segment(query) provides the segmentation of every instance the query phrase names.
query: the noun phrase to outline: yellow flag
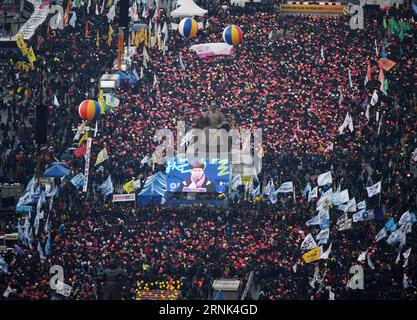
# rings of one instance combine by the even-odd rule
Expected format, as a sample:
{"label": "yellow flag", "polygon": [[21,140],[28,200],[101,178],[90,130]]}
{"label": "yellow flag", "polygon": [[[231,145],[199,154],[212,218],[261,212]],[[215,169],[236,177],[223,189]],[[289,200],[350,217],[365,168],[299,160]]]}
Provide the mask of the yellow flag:
{"label": "yellow flag", "polygon": [[157,160],[155,155],[154,153],[151,160],[153,164],[157,162]]}
{"label": "yellow flag", "polygon": [[96,160],[95,166],[103,162],[108,159],[109,159],[109,158],[106,148],[103,148],[99,153]]}
{"label": "yellow flag", "polygon": [[146,47],[149,48],[151,47],[151,32],[149,31],[147,31],[147,40]]}
{"label": "yellow flag", "polygon": [[144,41],[146,37],[145,31],[142,27],[142,29],[140,29],[139,34],[139,43],[145,42]]}
{"label": "yellow flag", "polygon": [[108,46],[111,46],[112,41],[113,29],[111,25],[112,24],[109,24],[108,39]]}
{"label": "yellow flag", "polygon": [[317,247],[309,251],[302,256],[305,262],[308,263],[315,261],[320,259],[321,255],[321,252],[320,247]]}
{"label": "yellow flag", "polygon": [[17,36],[16,41],[17,45],[24,56],[26,56],[28,52],[27,46],[25,42],[21,33],[19,32]]}
{"label": "yellow flag", "polygon": [[100,48],[100,40],[99,29],[97,32],[96,40],[96,44],[97,48]]}
{"label": "yellow flag", "polygon": [[105,100],[103,96],[103,91],[104,90],[100,89],[98,98],[98,102],[100,106],[101,110],[101,114],[105,114]]}
{"label": "yellow flag", "polygon": [[81,146],[84,141],[87,140],[88,136],[88,131],[85,131],[85,132],[81,138],[78,144],[78,146]]}
{"label": "yellow flag", "polygon": [[33,66],[33,62],[36,61],[36,57],[33,50],[32,46],[31,46],[28,52],[27,58],[28,56],[28,60]]}
{"label": "yellow flag", "polygon": [[136,47],[138,47],[140,43],[139,35],[140,31],[138,31],[134,33],[134,40]]}
{"label": "yellow flag", "polygon": [[132,180],[123,185],[123,189],[128,193],[134,192],[134,190],[135,190],[133,186],[134,182],[134,180]]}

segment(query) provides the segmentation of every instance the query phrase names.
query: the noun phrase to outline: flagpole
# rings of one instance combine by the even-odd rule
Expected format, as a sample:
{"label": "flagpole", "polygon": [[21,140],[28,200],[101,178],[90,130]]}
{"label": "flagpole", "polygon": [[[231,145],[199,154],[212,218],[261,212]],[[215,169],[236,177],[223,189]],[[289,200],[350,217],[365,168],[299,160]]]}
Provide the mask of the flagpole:
{"label": "flagpole", "polygon": [[379,206],[381,206],[381,202],[382,188],[382,178],[381,180],[381,192],[379,194]]}
{"label": "flagpole", "polygon": [[294,182],[293,184],[293,195],[294,205],[296,202],[295,189]]}

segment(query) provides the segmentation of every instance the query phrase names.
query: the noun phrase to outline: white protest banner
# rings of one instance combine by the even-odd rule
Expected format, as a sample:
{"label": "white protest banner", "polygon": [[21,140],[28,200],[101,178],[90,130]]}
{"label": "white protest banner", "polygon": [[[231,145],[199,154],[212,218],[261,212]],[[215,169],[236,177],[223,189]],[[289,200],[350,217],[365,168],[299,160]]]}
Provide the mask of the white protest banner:
{"label": "white protest banner", "polygon": [[310,250],[317,247],[317,245],[311,233],[309,233],[305,238],[301,245],[301,250]]}
{"label": "white protest banner", "polygon": [[56,287],[56,291],[57,293],[62,295],[66,297],[69,297],[71,293],[72,289],[72,287],[58,280]]}
{"label": "white protest banner", "polygon": [[381,182],[383,181],[379,181],[379,182],[371,186],[366,188],[368,195],[369,198],[375,195],[380,193],[381,191]]}
{"label": "white protest banner", "polygon": [[293,192],[293,182],[291,181],[287,182],[285,182],[278,188],[277,192],[280,193],[286,193]]}
{"label": "white protest banner", "polygon": [[85,159],[86,161],[85,166],[84,179],[83,192],[87,192],[88,181],[89,169],[90,164],[91,150],[92,138],[87,138],[87,147]]}
{"label": "white protest banner", "polygon": [[112,202],[122,202],[135,201],[136,197],[137,196],[133,193],[134,194],[115,194],[114,193]]}

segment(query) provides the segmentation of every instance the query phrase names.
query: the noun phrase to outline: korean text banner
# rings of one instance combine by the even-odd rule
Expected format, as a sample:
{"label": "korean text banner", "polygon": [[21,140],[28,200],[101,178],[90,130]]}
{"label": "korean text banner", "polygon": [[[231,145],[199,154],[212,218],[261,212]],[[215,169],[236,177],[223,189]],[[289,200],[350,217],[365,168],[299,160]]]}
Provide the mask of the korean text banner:
{"label": "korean text banner", "polygon": [[221,193],[225,192],[230,180],[230,165],[228,160],[210,159],[189,159],[176,158],[167,160],[166,172],[167,182],[167,192],[198,192],[202,193],[206,192],[210,193]]}

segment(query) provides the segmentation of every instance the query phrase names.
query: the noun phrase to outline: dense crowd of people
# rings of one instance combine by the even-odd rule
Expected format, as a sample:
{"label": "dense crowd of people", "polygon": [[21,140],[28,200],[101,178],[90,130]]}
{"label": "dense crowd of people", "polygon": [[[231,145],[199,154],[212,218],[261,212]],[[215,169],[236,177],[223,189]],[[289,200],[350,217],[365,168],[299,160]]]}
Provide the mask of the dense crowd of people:
{"label": "dense crowd of people", "polygon": [[[416,148],[417,76],[416,22],[409,7],[391,8],[387,13],[375,8],[366,8],[364,30],[350,30],[349,16],[281,15],[271,6],[223,9],[224,0],[210,7],[196,38],[185,40],[174,30],[169,30],[167,49],[147,48],[150,59],[138,82],[122,82],[116,94],[122,103],[114,110],[100,117],[93,143],[91,158],[95,160],[99,151],[106,147],[109,157],[99,168],[91,166],[88,193],[83,193],[68,182],[60,188],[47,220],[43,219],[31,248],[20,243],[12,250],[1,254],[8,267],[7,272],[0,272],[0,294],[9,287],[14,290],[9,299],[40,299],[63,298],[50,289],[50,266],[63,266],[65,282],[74,289],[69,299],[94,299],[105,295],[105,270],[108,265],[116,263],[126,272],[121,298],[130,299],[137,297],[137,282],[181,281],[179,299],[207,299],[213,297],[212,282],[218,278],[238,278],[244,283],[254,270],[254,285],[261,294],[260,299],[329,299],[328,285],[337,299],[413,299],[417,298],[415,258],[416,232],[408,234],[405,249],[412,248],[408,267],[396,262],[399,247],[375,240],[375,236],[391,216],[397,221],[405,211],[415,212],[417,205],[417,169],[413,154]],[[57,160],[66,161],[72,176],[84,170],[85,159],[75,157],[72,150],[74,130],[81,122],[77,110],[79,103],[85,99],[97,99],[101,74],[112,72],[117,53],[116,34],[111,45],[107,44],[108,21],[106,15],[87,14],[85,5],[77,9],[77,26],[55,31],[42,26],[31,43],[38,59],[30,70],[17,70],[16,62],[24,60],[19,50],[1,50],[0,82],[2,87],[0,137],[1,148],[0,181],[27,184],[35,173],[38,155],[48,165]],[[178,121],[183,120],[190,126],[214,98],[219,103],[221,111],[235,127],[262,129],[265,154],[258,179],[263,186],[272,178],[277,186],[286,181],[293,181],[296,192],[295,196],[281,196],[276,204],[271,204],[268,197],[256,202],[243,200],[226,208],[192,207],[138,206],[112,203],[104,199],[98,188],[110,174],[115,185],[120,185],[133,178],[143,180],[163,167],[140,163],[144,156],[153,152],[156,146],[153,136],[158,128],[175,129]],[[318,174],[332,170],[334,188],[348,189],[351,198],[367,201],[367,208],[385,211],[385,221],[356,222],[350,230],[338,231],[336,222],[342,212],[330,207],[330,239],[332,250],[329,259],[311,263],[304,263],[300,246],[308,232],[317,233],[317,228],[305,224],[315,213],[315,201],[309,202],[302,192],[308,183],[315,187]],[[244,40],[236,49],[236,55],[201,59],[189,50],[194,43],[220,42],[224,27],[233,23],[243,28]],[[371,270],[365,260],[365,290],[347,289],[350,268],[365,249],[376,267]],[[38,152],[35,142],[35,105],[43,101],[48,104],[48,143]],[[397,65],[385,74],[389,84],[387,95],[381,92],[377,64],[382,52]],[[402,20],[411,26],[402,41],[383,27],[383,17]],[[17,221],[25,221],[20,215],[0,217],[0,232],[15,232]],[[292,37],[273,42],[269,38],[269,32],[278,29],[291,33]],[[139,43],[132,67],[140,74],[144,43]],[[337,132],[347,113],[353,117],[354,131]],[[366,188],[382,180],[381,196],[368,198]],[[51,238],[51,253],[44,259],[39,258],[37,243],[44,245]],[[310,284],[316,269],[322,274],[321,286]],[[366,112],[375,89],[380,100]],[[371,79],[364,86],[368,60],[372,67]],[[160,25],[169,20],[162,9]],[[85,22],[89,24],[89,36],[85,36]],[[148,25],[152,12],[148,18],[138,17]],[[96,33],[102,35],[98,48]],[[54,104],[55,96],[60,106]]]}

